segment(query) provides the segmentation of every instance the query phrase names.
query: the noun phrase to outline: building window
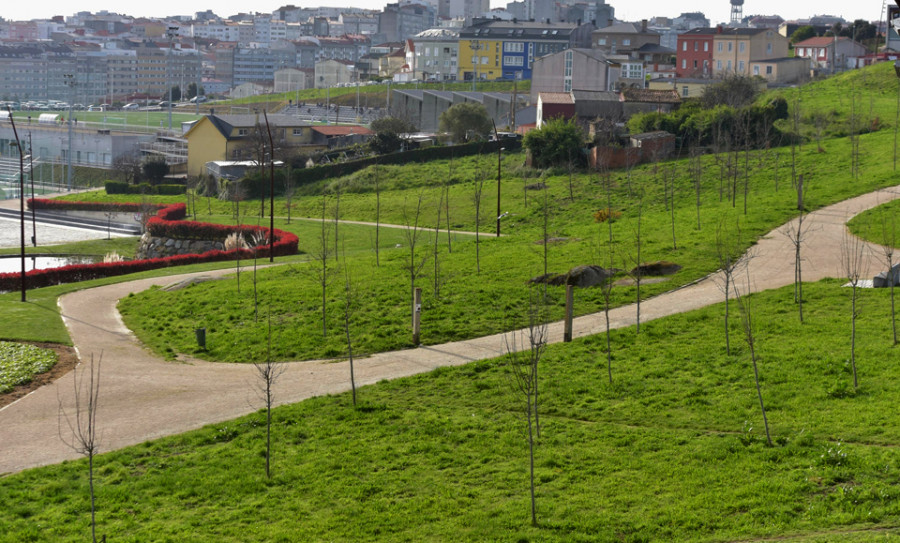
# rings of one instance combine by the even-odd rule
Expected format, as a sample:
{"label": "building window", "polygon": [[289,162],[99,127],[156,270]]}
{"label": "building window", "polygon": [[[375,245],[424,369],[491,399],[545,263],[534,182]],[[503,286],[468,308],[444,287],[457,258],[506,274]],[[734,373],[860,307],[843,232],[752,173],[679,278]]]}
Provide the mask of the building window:
{"label": "building window", "polygon": [[503,58],[503,62],[505,66],[524,66],[524,58],[519,56],[513,57],[508,56]]}
{"label": "building window", "polygon": [[773,47],[771,42],[770,42],[768,43],[767,44],[767,55],[771,55],[773,51]]}
{"label": "building window", "polygon": [[632,79],[643,79],[643,65],[638,63],[629,63],[622,65],[622,71],[625,78]]}
{"label": "building window", "polygon": [[732,69],[732,62],[733,61],[729,60],[727,62],[727,71],[731,71]]}
{"label": "building window", "polygon": [[240,136],[244,136],[248,135],[248,129],[239,129],[238,131],[238,135]]}
{"label": "building window", "polygon": [[698,51],[698,45],[699,45],[697,41],[694,41],[693,43],[695,52]]}
{"label": "building window", "polygon": [[717,50],[718,52],[722,52],[723,50],[723,44],[722,42],[718,42],[717,46]]}
{"label": "building window", "polygon": [[708,42],[704,42],[704,52],[708,52],[709,50],[709,44]]}
{"label": "building window", "polygon": [[625,46],[630,46],[630,42],[631,40],[627,38],[624,38],[622,41],[622,45]]}
{"label": "building window", "polygon": [[741,41],[743,42],[739,42],[739,52],[743,53],[745,50],[745,42]]}
{"label": "building window", "polygon": [[766,67],[766,73],[767,75],[771,75],[773,72],[772,66],[771,65]]}
{"label": "building window", "polygon": [[682,91],[682,96],[684,97],[688,97],[689,95],[689,87],[687,86],[683,86]]}
{"label": "building window", "polygon": [[733,44],[732,42],[728,42],[727,47],[728,52],[732,52],[733,50]]}
{"label": "building window", "polygon": [[684,41],[683,44],[683,51],[687,51],[688,49],[688,45],[686,41]]}
{"label": "building window", "polygon": [[293,136],[302,136],[302,128],[293,128],[292,133]]}
{"label": "building window", "polygon": [[758,76],[760,73],[759,66],[757,65],[753,67],[753,75]]}
{"label": "building window", "polygon": [[744,72],[745,62],[742,60],[738,62],[738,71],[739,73],[743,73]]}
{"label": "building window", "polygon": [[722,62],[723,61],[719,60],[717,62],[717,70],[722,70]]}
{"label": "building window", "polygon": [[682,59],[682,69],[686,69],[687,67],[687,61],[686,59]]}
{"label": "building window", "polygon": [[604,38],[599,38],[597,43],[602,46],[606,45],[606,39]]}

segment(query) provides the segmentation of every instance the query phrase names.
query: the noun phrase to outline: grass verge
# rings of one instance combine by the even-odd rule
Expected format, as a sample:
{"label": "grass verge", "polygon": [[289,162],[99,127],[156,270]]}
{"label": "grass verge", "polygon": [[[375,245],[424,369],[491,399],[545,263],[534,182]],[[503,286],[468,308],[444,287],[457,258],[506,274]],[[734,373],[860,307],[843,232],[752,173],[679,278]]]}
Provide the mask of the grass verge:
{"label": "grass verge", "polygon": [[[721,304],[645,324],[638,335],[633,328],[613,332],[613,384],[607,383],[603,335],[549,347],[541,363],[541,435],[535,452],[539,527],[529,527],[527,450],[519,400],[512,395],[509,371],[502,359],[482,361],[362,388],[360,409],[352,409],[349,394],[321,397],[276,409],[273,423],[273,479],[264,478],[264,413],[260,413],[103,455],[96,459],[99,532],[119,541],[175,541],[184,539],[228,541],[716,541],[783,537],[814,540],[866,541],[897,530],[900,441],[893,400],[900,392],[887,331],[887,300],[885,291],[863,291],[857,342],[860,389],[849,387],[849,294],[836,280],[807,285],[806,322],[800,324],[790,287],[753,295],[761,380],[775,446],[766,447],[747,348],[734,342],[732,356],[725,355]],[[85,461],[75,461],[4,477],[0,496],[0,541],[76,541],[88,534],[89,507]],[[734,338],[741,332],[734,318]]]}

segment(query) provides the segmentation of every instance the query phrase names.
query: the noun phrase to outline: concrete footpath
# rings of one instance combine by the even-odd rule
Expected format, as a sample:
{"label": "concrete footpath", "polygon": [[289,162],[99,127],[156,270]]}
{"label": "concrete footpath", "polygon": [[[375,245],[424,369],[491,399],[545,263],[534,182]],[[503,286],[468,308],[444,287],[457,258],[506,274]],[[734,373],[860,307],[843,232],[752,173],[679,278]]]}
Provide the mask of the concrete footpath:
{"label": "concrete footpath", "polygon": [[[58,304],[82,362],[103,353],[98,424],[102,431],[101,451],[113,450],[158,437],[175,434],[256,411],[261,407],[254,388],[257,384],[254,366],[194,361],[183,363],[163,361],[147,351],[124,325],[116,309],[116,300],[155,285],[166,285],[194,275],[228,274],[231,269],[127,282],[75,292],[62,297]],[[79,457],[60,441],[58,425],[60,405],[71,412],[74,402],[72,375],[68,375],[0,410],[0,473],[8,473]],[[375,355],[355,361],[357,384],[363,385],[498,356],[505,352],[504,333],[469,340]],[[806,216],[807,236],[803,248],[803,281],[841,276],[840,263],[841,240],[848,220],[860,212],[900,197],[900,185],[835,204]],[[310,361],[289,363],[275,390],[278,404],[297,402],[312,396],[349,391],[349,371],[347,362]],[[762,291],[794,283],[794,249],[782,226],[766,235],[751,250],[749,291]],[[641,302],[641,318],[644,322],[720,302],[724,299],[715,274],[693,284]],[[603,312],[575,319],[573,336],[580,337],[606,331]],[[626,327],[635,323],[635,306],[625,306],[610,312],[612,328]],[[563,323],[552,323],[549,328],[549,341],[562,342]],[[874,253],[866,277],[881,269]]]}

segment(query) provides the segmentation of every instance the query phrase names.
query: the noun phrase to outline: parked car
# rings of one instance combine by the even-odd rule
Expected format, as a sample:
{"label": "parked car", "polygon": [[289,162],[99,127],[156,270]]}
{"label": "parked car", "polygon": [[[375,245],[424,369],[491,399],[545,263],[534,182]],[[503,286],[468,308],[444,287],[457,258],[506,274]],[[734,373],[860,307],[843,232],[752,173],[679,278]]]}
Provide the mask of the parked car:
{"label": "parked car", "polygon": [[199,95],[194,97],[189,100],[192,103],[203,103],[207,101],[207,97],[204,95]]}
{"label": "parked car", "polygon": [[124,111],[135,111],[139,109],[140,105],[136,103],[128,103],[122,107],[123,112]]}
{"label": "parked car", "polygon": [[166,109],[169,107],[170,103],[167,101],[162,101],[158,103],[158,107],[165,109]]}

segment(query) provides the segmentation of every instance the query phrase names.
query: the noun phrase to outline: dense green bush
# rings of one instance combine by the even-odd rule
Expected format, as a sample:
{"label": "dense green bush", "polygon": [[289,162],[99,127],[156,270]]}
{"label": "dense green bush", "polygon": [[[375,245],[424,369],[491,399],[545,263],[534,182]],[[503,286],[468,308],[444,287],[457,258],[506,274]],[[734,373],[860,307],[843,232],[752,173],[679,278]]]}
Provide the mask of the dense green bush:
{"label": "dense green bush", "polygon": [[153,186],[146,182],[135,185],[131,185],[127,183],[118,181],[105,181],[105,189],[107,194],[148,194],[171,195],[180,195],[186,193],[186,186],[178,184],[169,184]]}
{"label": "dense green bush", "polygon": [[534,166],[540,168],[569,164],[582,165],[584,161],[584,154],[582,150],[584,146],[583,132],[573,121],[560,118],[555,118],[543,124],[541,128],[527,133],[523,141],[524,145],[531,154]]}
{"label": "dense green bush", "polygon": [[783,144],[787,135],[776,128],[775,121],[788,118],[788,104],[784,98],[778,97],[763,105],[758,104],[737,108],[726,105],[719,105],[712,108],[705,108],[699,100],[686,100],[679,109],[668,114],[656,113],[646,113],[634,115],[628,122],[628,127],[631,133],[641,133],[662,130],[676,135],[686,145],[713,145],[717,143],[735,146],[742,146],[746,143],[745,135],[749,134],[751,147],[760,148]]}

